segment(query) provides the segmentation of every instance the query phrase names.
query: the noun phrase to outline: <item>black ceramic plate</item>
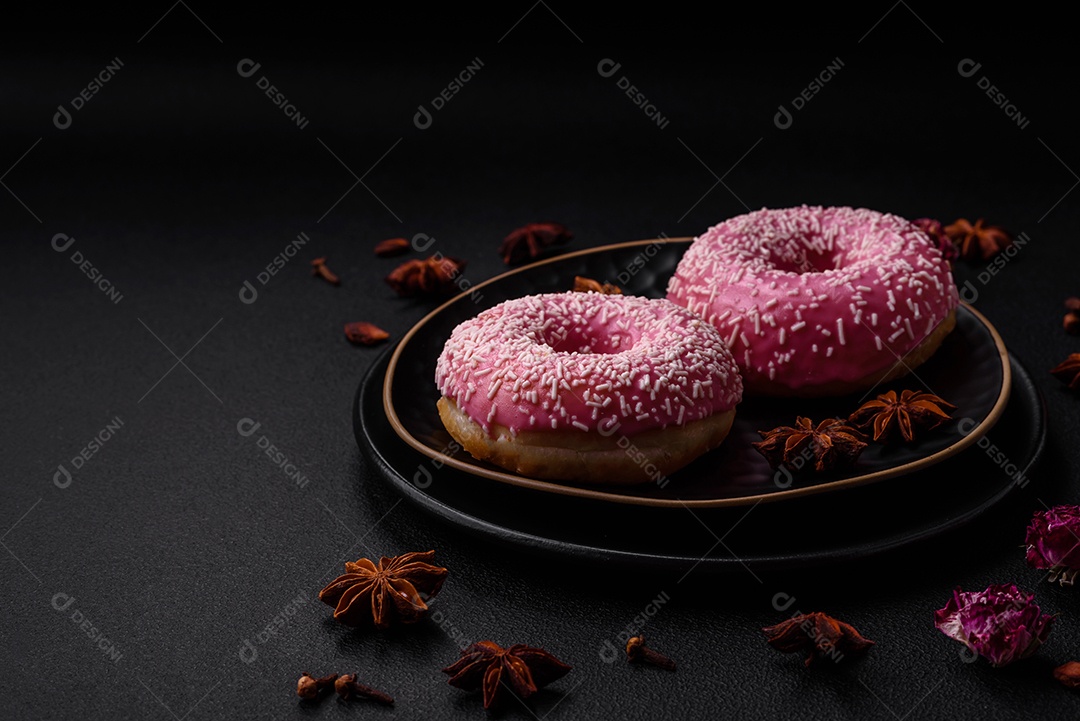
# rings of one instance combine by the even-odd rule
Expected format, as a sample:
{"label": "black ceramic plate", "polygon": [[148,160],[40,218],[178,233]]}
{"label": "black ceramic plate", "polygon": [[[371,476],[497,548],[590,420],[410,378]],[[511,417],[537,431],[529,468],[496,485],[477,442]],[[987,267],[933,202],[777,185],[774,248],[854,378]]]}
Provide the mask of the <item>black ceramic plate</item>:
{"label": "black ceramic plate", "polygon": [[[383,390],[384,416],[404,441],[439,465],[446,465],[468,474],[542,492],[627,504],[693,509],[753,505],[762,501],[787,500],[905,476],[955,456],[983,436],[999,418],[1008,400],[1011,375],[1005,346],[987,319],[965,305],[957,311],[957,326],[933,357],[910,375],[873,391],[878,394],[889,388],[923,390],[939,395],[957,406],[956,420],[920,437],[915,444],[869,445],[851,470],[823,475],[773,470],[750,443],[761,439],[758,431],[794,423],[797,414],[812,418],[845,417],[858,408],[868,394],[814,400],[746,398],[738,407],[735,422],[725,444],[662,481],[634,486],[586,486],[523,477],[471,457],[446,433],[435,409],[439,394],[434,384],[436,358],[454,327],[483,310],[511,297],[569,289],[575,274],[618,283],[628,293],[653,297],[661,296],[690,239],[636,242],[596,248],[562,256],[501,275],[450,301],[424,318],[402,339],[389,362]],[[462,484],[476,483],[466,477]]]}
{"label": "black ceramic plate", "polygon": [[[642,570],[689,570],[716,572],[791,568],[867,557],[936,535],[967,523],[1009,495],[1014,486],[1022,485],[1042,452],[1046,433],[1045,406],[1029,374],[1012,358],[1013,391],[1001,419],[983,443],[995,453],[978,446],[920,472],[889,482],[748,508],[674,509],[636,506],[536,492],[461,472],[416,452],[388,426],[383,410],[382,386],[392,349],[378,359],[360,384],[354,404],[354,431],[364,455],[390,484],[421,509],[454,526],[502,545],[555,557],[619,565]],[[839,508],[858,509],[835,524]]]}
{"label": "black ceramic plate", "polygon": [[[719,572],[749,568],[783,568],[867,557],[933,536],[971,521],[1008,495],[1014,487],[1024,481],[1041,454],[1046,436],[1045,406],[1029,374],[1011,356],[996,383],[1012,376],[1012,390],[997,426],[978,445],[923,470],[891,481],[749,507],[691,508],[648,507],[527,490],[466,472],[422,454],[403,440],[388,423],[384,406],[384,383],[394,347],[377,360],[360,383],[354,403],[354,429],[359,446],[379,473],[409,500],[431,515],[486,540],[548,555],[648,569],[696,569]],[[523,271],[535,289],[497,282],[477,290],[479,305],[470,300],[462,317],[521,293],[562,289],[575,273],[621,284],[627,291],[658,298],[685,245],[646,243],[565,257]],[[987,346],[981,355],[956,346],[942,349],[941,390],[975,374],[970,365],[999,355]],[[428,377],[415,389],[433,403],[434,386]],[[845,514],[844,524],[834,523],[838,504],[860,512]],[[442,342],[431,338],[432,347],[430,364]],[[974,314],[964,313],[961,324],[979,320]],[[918,372],[926,378],[934,367],[927,363]],[[948,433],[937,440],[952,444]]]}

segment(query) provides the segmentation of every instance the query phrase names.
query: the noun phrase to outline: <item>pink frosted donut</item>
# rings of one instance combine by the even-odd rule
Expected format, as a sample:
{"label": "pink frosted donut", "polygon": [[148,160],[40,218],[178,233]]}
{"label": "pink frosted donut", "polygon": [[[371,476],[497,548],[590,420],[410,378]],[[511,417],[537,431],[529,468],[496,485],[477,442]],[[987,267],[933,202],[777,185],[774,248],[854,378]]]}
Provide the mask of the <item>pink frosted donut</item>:
{"label": "pink frosted donut", "polygon": [[436,383],[443,396],[439,403],[440,416],[451,435],[476,457],[528,476],[595,483],[634,483],[659,480],[724,440],[742,395],[742,382],[731,354],[716,329],[672,302],[629,296],[570,292],[526,297],[502,303],[457,326],[446,343],[437,362]]}
{"label": "pink frosted donut", "polygon": [[780,210],[765,209],[726,220],[696,239],[681,260],[668,287],[668,298],[709,320],[724,336],[741,370],[748,393],[815,396],[846,393],[899,377],[929,358],[954,325],[958,296],[948,263],[926,234],[906,219],[865,209],[805,206]]}

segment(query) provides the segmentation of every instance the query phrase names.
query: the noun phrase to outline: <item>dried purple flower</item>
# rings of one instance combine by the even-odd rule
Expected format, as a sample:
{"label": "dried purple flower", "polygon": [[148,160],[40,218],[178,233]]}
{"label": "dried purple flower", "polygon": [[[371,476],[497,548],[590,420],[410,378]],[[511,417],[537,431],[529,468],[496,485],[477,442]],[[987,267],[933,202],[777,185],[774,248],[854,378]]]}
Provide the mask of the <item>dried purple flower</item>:
{"label": "dried purple flower", "polygon": [[945,608],[935,611],[935,626],[946,635],[960,642],[977,654],[984,657],[995,667],[1000,667],[1033,654],[1048,636],[1054,617],[1042,613],[1040,608],[1033,600],[1035,595],[1025,593],[1012,584],[992,585],[982,592],[965,592],[957,588]]}
{"label": "dried purple flower", "polygon": [[945,259],[951,261],[959,257],[959,251],[956,245],[949,237],[946,233],[943,225],[939,220],[928,218],[920,218],[911,222],[921,230],[926,233],[942,253]]}
{"label": "dried purple flower", "polygon": [[1073,585],[1080,571],[1080,505],[1059,505],[1044,511],[1035,513],[1027,529],[1026,538],[1026,559],[1029,566],[1038,569],[1050,569],[1048,580],[1052,582],[1059,582],[1061,586]]}

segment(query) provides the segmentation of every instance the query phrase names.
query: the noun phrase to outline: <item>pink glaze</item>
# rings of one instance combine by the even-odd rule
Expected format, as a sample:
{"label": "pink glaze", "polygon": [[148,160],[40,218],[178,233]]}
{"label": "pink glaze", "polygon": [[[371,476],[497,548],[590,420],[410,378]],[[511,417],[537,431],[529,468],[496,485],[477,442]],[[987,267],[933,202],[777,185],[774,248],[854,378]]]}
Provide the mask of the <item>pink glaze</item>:
{"label": "pink glaze", "polygon": [[436,383],[442,394],[454,401],[490,434],[492,423],[506,426],[511,432],[577,428],[585,433],[596,430],[608,437],[617,431],[628,436],[649,429],[683,425],[732,408],[742,399],[742,381],[731,354],[717,330],[696,316],[670,302],[630,296],[571,292],[531,296],[505,302],[456,327],[437,361]]}
{"label": "pink glaze", "polygon": [[906,219],[865,209],[804,207],[781,210],[766,209],[729,219],[697,238],[680,262],[668,288],[668,298],[709,320],[727,341],[748,385],[768,385],[793,391],[834,381],[850,382],[890,367],[916,346],[959,304],[949,265],[929,237]]}

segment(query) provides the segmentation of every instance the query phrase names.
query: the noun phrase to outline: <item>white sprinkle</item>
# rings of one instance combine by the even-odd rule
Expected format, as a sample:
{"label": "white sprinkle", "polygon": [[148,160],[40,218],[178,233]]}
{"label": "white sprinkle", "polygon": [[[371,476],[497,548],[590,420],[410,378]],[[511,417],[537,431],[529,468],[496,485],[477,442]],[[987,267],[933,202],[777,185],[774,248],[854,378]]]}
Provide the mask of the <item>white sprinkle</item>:
{"label": "white sprinkle", "polygon": [[841,346],[846,345],[843,320],[842,318],[837,318],[837,333],[839,342]]}
{"label": "white sprinkle", "polygon": [[572,424],[573,426],[583,431],[588,431],[589,427],[583,423],[573,419]]}

